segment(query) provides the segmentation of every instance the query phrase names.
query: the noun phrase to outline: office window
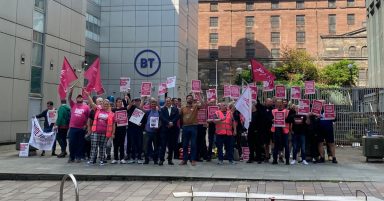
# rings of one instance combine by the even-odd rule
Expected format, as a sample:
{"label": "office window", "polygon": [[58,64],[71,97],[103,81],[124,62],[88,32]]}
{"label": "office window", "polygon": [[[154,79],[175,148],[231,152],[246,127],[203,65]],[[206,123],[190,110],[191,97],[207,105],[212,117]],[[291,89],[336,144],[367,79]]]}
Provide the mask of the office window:
{"label": "office window", "polygon": [[349,57],[356,57],[357,55],[357,50],[355,46],[351,46],[350,48],[349,46],[349,53],[348,51]]}
{"label": "office window", "polygon": [[254,58],[255,54],[255,49],[248,49],[247,47],[246,52],[246,58]]}
{"label": "office window", "polygon": [[211,43],[218,43],[218,33],[210,33],[210,34],[209,38],[210,36],[209,41]]}
{"label": "office window", "polygon": [[100,38],[100,19],[90,14],[86,13],[86,35],[85,33],[86,38],[99,42]]}
{"label": "office window", "polygon": [[246,2],[246,10],[248,11],[252,11],[254,8],[254,3],[252,2]]}
{"label": "office window", "polygon": [[271,24],[271,28],[275,29],[279,29],[280,25],[280,16],[271,16],[270,20]]}
{"label": "office window", "polygon": [[296,26],[305,26],[305,16],[303,15],[297,15],[296,18]]}
{"label": "office window", "polygon": [[279,7],[279,0],[271,0],[271,8],[274,9],[278,9]]}
{"label": "office window", "polygon": [[296,0],[296,8],[299,9],[304,9],[305,7],[305,5],[304,0]]}
{"label": "office window", "polygon": [[254,16],[246,16],[246,27],[253,27],[254,25]]}
{"label": "office window", "polygon": [[210,17],[210,27],[218,27],[218,17]]}
{"label": "office window", "polygon": [[218,11],[218,3],[210,3],[210,10],[211,12],[215,12]]}
{"label": "office window", "polygon": [[347,17],[347,24],[350,25],[355,25],[355,14],[348,14]]}
{"label": "office window", "polygon": [[45,0],[35,0],[34,5],[35,7],[33,13],[33,37],[31,55],[31,74],[30,81],[30,93],[41,94],[42,90],[43,71],[44,45],[45,39],[44,41],[45,21]]}
{"label": "office window", "polygon": [[280,49],[276,48],[277,49],[271,49],[271,57],[274,58],[279,58],[280,56]]}
{"label": "office window", "polygon": [[336,15],[334,14],[330,14],[329,13],[328,18],[329,34],[336,34]]}
{"label": "office window", "polygon": [[299,43],[304,43],[305,41],[305,32],[296,32],[296,42]]}
{"label": "office window", "polygon": [[37,8],[43,10],[45,9],[45,0],[35,0],[34,3],[35,8]]}
{"label": "office window", "polygon": [[355,6],[355,0],[347,0],[347,5],[348,7],[352,7]]}
{"label": "office window", "polygon": [[331,8],[336,8],[336,0],[328,0],[328,7]]}
{"label": "office window", "polygon": [[274,43],[280,43],[280,32],[271,32],[271,42]]}

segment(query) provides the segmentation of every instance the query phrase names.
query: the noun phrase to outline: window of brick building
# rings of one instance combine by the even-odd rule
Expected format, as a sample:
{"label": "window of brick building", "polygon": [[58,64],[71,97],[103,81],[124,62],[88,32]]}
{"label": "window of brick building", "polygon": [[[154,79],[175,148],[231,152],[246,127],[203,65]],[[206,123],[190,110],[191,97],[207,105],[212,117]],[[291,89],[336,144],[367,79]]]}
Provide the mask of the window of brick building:
{"label": "window of brick building", "polygon": [[348,7],[352,7],[355,6],[355,0],[347,0],[347,5]]}
{"label": "window of brick building", "polygon": [[274,43],[280,43],[280,32],[271,32],[271,42]]}
{"label": "window of brick building", "polygon": [[254,32],[247,32],[246,35],[246,44],[253,44],[254,42]]}
{"label": "window of brick building", "polygon": [[329,14],[328,16],[328,20],[329,34],[336,34],[336,15],[334,14]]}
{"label": "window of brick building", "polygon": [[245,18],[246,23],[245,21],[246,27],[253,27],[254,25],[254,16],[246,16],[246,20]]}
{"label": "window of brick building", "polygon": [[210,3],[210,10],[211,12],[215,12],[218,11],[218,3],[217,2],[214,2]]}
{"label": "window of brick building", "polygon": [[305,26],[305,16],[303,15],[297,15],[296,18],[296,26]]}
{"label": "window of brick building", "polygon": [[368,57],[368,53],[367,46],[363,46],[361,50],[361,57]]}
{"label": "window of brick building", "polygon": [[210,33],[209,38],[209,42],[212,43],[218,43],[218,33]]}
{"label": "window of brick building", "polygon": [[218,17],[210,17],[210,27],[218,27]]}
{"label": "window of brick building", "polygon": [[280,49],[278,48],[274,48],[276,49],[271,49],[271,57],[274,58],[280,58]]}
{"label": "window of brick building", "polygon": [[296,8],[299,9],[304,9],[305,7],[305,5],[304,0],[296,0]]}
{"label": "window of brick building", "polygon": [[336,8],[336,0],[328,0],[328,7],[331,8]]}
{"label": "window of brick building", "polygon": [[279,0],[271,0],[271,8],[274,9],[279,9]]}
{"label": "window of brick building", "polygon": [[305,41],[305,32],[296,32],[296,42],[299,43],[304,43]]}
{"label": "window of brick building", "polygon": [[278,16],[271,16],[270,20],[271,24],[271,28],[275,29],[279,29],[280,25],[280,16],[276,15]]}
{"label": "window of brick building", "polygon": [[366,81],[368,78],[367,74],[368,74],[366,69],[359,69],[359,80],[364,81]]}
{"label": "window of brick building", "polygon": [[246,58],[254,58],[255,54],[255,49],[250,48],[248,49],[247,47],[246,52]]}
{"label": "window of brick building", "polygon": [[254,2],[246,2],[246,9],[247,11],[251,11],[254,10]]}
{"label": "window of brick building", "polygon": [[355,25],[355,14],[348,14],[347,17],[347,24],[350,25]]}
{"label": "window of brick building", "polygon": [[357,50],[355,46],[351,46],[350,48],[349,46],[349,53],[348,51],[349,57],[356,57],[357,55]]}

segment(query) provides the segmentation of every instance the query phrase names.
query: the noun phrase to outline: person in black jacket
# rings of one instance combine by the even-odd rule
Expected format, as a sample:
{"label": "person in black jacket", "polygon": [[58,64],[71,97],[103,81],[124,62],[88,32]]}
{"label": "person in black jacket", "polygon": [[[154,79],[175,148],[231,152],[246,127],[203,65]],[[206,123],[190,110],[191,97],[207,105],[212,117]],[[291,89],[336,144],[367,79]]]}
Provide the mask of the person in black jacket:
{"label": "person in black jacket", "polygon": [[160,133],[160,143],[159,160],[160,158],[159,166],[163,165],[164,161],[166,147],[168,147],[168,165],[174,165],[173,161],[172,163],[173,153],[175,152],[177,141],[175,141],[177,138],[177,123],[180,118],[179,112],[178,108],[172,106],[172,101],[170,97],[166,98],[165,106],[160,110],[160,120],[161,124]]}
{"label": "person in black jacket", "polygon": [[[47,109],[43,111],[39,114],[35,116],[37,119],[44,118],[44,126],[43,131],[46,132],[52,132],[54,124],[54,123],[49,124],[48,121],[48,110],[52,110],[54,109],[53,105],[55,104],[51,101],[48,101],[47,104]],[[56,139],[54,143],[53,142],[52,152],[51,156],[58,156],[55,154],[56,146]],[[45,155],[45,151],[43,150],[41,154],[41,156],[43,156]]]}

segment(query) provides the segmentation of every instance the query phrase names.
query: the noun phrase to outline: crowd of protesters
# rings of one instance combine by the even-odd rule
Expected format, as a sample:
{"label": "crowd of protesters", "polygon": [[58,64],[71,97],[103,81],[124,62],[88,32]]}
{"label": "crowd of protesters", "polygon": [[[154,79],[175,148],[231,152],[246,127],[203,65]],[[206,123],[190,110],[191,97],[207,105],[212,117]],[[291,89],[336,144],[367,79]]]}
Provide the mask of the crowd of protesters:
{"label": "crowd of protesters", "polygon": [[[64,159],[67,155],[67,138],[69,147],[69,156],[68,163],[79,163],[85,160],[89,165],[96,164],[98,159],[100,166],[106,163],[117,164],[148,164],[153,161],[153,163],[162,166],[167,158],[167,165],[174,165],[173,159],[180,159],[179,165],[187,165],[189,161],[192,166],[204,160],[210,162],[217,154],[217,164],[222,165],[227,159],[230,164],[236,164],[236,160],[244,160],[248,163],[265,163],[293,165],[299,162],[307,166],[309,162],[320,163],[325,163],[324,142],[327,146],[328,160],[336,163],[333,127],[333,120],[325,120],[323,116],[310,113],[306,115],[298,114],[298,107],[285,100],[267,98],[262,102],[258,101],[253,104],[251,121],[248,129],[244,129],[244,119],[240,112],[236,110],[233,102],[199,101],[195,100],[192,95],[186,95],[185,105],[181,105],[182,99],[166,97],[162,104],[154,98],[131,98],[129,93],[122,98],[110,96],[106,99],[99,97],[91,97],[85,91],[86,98],[81,94],[77,95],[76,100],[72,101],[73,87],[68,97],[69,107],[66,100],[61,100],[61,105],[58,109],[58,115],[56,123],[49,124],[47,120],[47,111],[52,110],[54,105],[52,101],[47,102],[47,109],[35,117],[44,119],[44,132],[56,131],[56,137],[62,152],[56,156],[56,142],[52,148],[52,155]],[[129,122],[128,126],[117,126],[114,112],[125,110],[129,119],[136,109],[146,112],[139,125]],[[219,110],[215,112],[215,118],[202,124],[198,122],[198,110],[208,106],[219,106]],[[277,111],[285,113],[285,127],[275,127],[273,121]],[[150,118],[159,118],[158,126],[152,128]],[[243,147],[248,147],[249,153],[243,153]],[[40,154],[44,157],[44,151]],[[111,154],[113,149],[113,160]],[[145,107],[148,103],[149,107]]]}

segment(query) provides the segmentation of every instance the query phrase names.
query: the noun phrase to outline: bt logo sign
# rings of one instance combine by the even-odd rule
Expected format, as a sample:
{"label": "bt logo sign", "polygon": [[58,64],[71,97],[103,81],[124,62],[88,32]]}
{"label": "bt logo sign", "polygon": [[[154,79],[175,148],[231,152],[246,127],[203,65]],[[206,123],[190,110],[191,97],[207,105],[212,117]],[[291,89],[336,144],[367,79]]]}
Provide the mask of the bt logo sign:
{"label": "bt logo sign", "polygon": [[135,70],[141,75],[145,77],[150,77],[154,75],[160,70],[161,64],[161,60],[159,56],[155,51],[147,49],[140,52],[136,55],[134,63],[135,67]]}

